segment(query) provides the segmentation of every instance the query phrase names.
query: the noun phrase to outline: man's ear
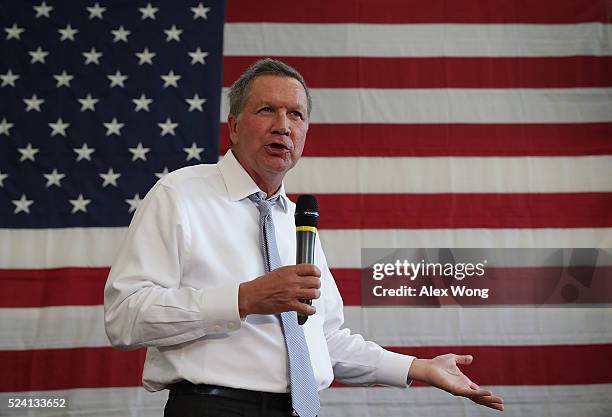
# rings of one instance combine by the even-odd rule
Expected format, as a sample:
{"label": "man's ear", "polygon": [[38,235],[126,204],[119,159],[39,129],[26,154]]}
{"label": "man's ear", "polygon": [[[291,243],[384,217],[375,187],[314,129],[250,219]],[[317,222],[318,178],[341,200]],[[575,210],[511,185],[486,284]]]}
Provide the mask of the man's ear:
{"label": "man's ear", "polygon": [[237,141],[237,137],[236,139],[237,133],[236,134],[237,124],[237,118],[231,114],[229,114],[228,117],[228,125],[230,140],[233,146]]}

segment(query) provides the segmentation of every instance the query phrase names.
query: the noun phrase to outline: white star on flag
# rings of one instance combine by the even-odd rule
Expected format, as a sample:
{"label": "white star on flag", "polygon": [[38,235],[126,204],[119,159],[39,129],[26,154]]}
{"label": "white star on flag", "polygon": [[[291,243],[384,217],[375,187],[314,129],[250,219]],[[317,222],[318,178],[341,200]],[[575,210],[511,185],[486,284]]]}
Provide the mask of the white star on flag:
{"label": "white star on flag", "polygon": [[158,173],[155,173],[155,176],[159,179],[161,179],[167,175],[168,175],[169,171],[167,167],[165,166],[163,169],[163,171]]}
{"label": "white star on flag", "polygon": [[62,119],[63,118],[58,118],[58,120],[54,123],[50,123],[48,124],[49,126],[52,130],[51,135],[52,137],[59,134],[60,135],[66,137],[66,130],[70,125],[70,123],[64,123]]}
{"label": "white star on flag", "polygon": [[153,6],[149,2],[145,8],[139,8],[139,11],[142,13],[141,20],[144,20],[148,18],[155,20],[155,14],[159,9],[155,7],[151,7]]}
{"label": "white star on flag", "polygon": [[29,51],[28,53],[32,58],[30,62],[32,64],[37,62],[45,64],[45,59],[49,52],[45,51],[42,50],[40,46],[35,50],[37,51]]}
{"label": "white star on flag", "polygon": [[55,185],[59,187],[61,187],[61,181],[65,176],[66,175],[62,173],[58,173],[57,169],[54,168],[52,172],[48,174],[43,174],[44,176],[47,180],[46,186],[47,188],[53,185]]}
{"label": "white star on flag", "polygon": [[133,154],[132,159],[132,161],[136,161],[138,159],[142,159],[140,160],[146,161],[146,155],[150,150],[150,148],[144,148],[142,144],[142,143],[139,142],[136,148],[128,148],[129,151]]}
{"label": "white star on flag", "polygon": [[53,6],[48,6],[44,0],[39,6],[33,6],[33,8],[36,12],[36,18],[43,17],[43,16],[49,18],[50,14],[49,13],[53,10]]}
{"label": "white star on flag", "polygon": [[3,29],[7,32],[7,35],[6,40],[15,39],[20,41],[20,37],[21,33],[25,30],[23,28],[19,28],[15,22],[11,27],[7,27]]}
{"label": "white star on flag", "polygon": [[23,99],[23,100],[26,105],[26,110],[24,111],[28,112],[32,110],[39,112],[41,111],[40,106],[40,105],[44,103],[45,99],[39,99],[36,94],[33,94],[31,98],[29,99]]}
{"label": "white star on flag", "polygon": [[112,30],[111,33],[112,33],[114,37],[113,42],[115,43],[121,41],[126,42],[127,44],[128,40],[127,38],[131,33],[131,31],[127,30],[122,26],[121,26],[116,30]]}
{"label": "white star on flag", "polygon": [[138,207],[140,205],[141,199],[138,193],[134,195],[135,196],[131,199],[125,199],[125,202],[130,205],[129,209],[129,213],[131,213],[135,211]]}
{"label": "white star on flag", "polygon": [[11,69],[9,69],[6,73],[2,75],[0,73],[0,78],[2,81],[0,87],[4,87],[8,85],[15,87],[15,81],[21,77],[17,74],[13,74]]}
{"label": "white star on flag", "polygon": [[0,122],[0,135],[5,134],[3,135],[9,136],[10,132],[10,130],[14,125],[13,123],[9,123],[6,118],[3,118]]}
{"label": "white star on flag", "polygon": [[197,93],[190,99],[185,99],[185,100],[189,105],[189,112],[196,110],[203,112],[203,108],[202,106],[207,100],[203,98],[199,98],[198,94]]}
{"label": "white star on flag", "polygon": [[197,64],[195,63],[205,64],[205,59],[208,55],[208,53],[206,52],[201,51],[200,47],[199,47],[193,52],[189,52],[188,55],[192,58],[191,63],[191,65]]}
{"label": "white star on flag", "polygon": [[39,148],[33,148],[31,144],[32,143],[28,143],[25,148],[18,148],[18,152],[22,155],[20,159],[20,162],[24,162],[26,160],[31,160],[31,161],[35,162],[35,155],[39,152]]}
{"label": "white star on flag", "polygon": [[164,83],[164,88],[170,87],[168,86],[178,87],[177,81],[183,78],[179,75],[175,75],[172,69],[167,75],[162,75],[161,78],[163,79]]}
{"label": "white star on flag", "polygon": [[94,148],[89,148],[87,144],[88,143],[83,143],[82,147],[80,148],[73,148],[73,151],[78,154],[77,155],[76,162],[81,161],[79,160],[85,159],[89,161],[91,161],[91,154],[96,151],[95,150]]}
{"label": "white star on flag", "polygon": [[110,167],[106,174],[102,173],[98,174],[104,180],[102,186],[102,187],[106,187],[107,185],[111,185],[115,187],[117,187],[117,179],[122,175],[119,173],[115,173],[113,169],[111,168]]}
{"label": "white star on flag", "polygon": [[98,2],[96,2],[93,7],[87,7],[86,9],[88,10],[89,14],[89,19],[100,18],[98,19],[103,19],[103,14],[106,10],[106,8],[105,7],[101,7]]}
{"label": "white star on flag", "polygon": [[178,127],[178,123],[173,123],[171,119],[169,118],[168,117],[164,123],[158,123],[158,125],[161,129],[162,130],[160,134],[160,136],[164,136],[167,134],[171,134],[169,135],[175,136],[175,128]]}
{"label": "white star on flag", "polygon": [[89,52],[83,52],[82,54],[86,59],[84,65],[89,65],[87,64],[93,63],[97,65],[99,65],[99,58],[103,55],[102,53],[97,51],[94,47],[92,47]]}
{"label": "white star on flag", "polygon": [[4,187],[4,182],[3,182],[8,176],[8,174],[4,174],[0,169],[0,187]]}
{"label": "white star on flag", "polygon": [[173,40],[180,42],[180,36],[183,32],[183,30],[176,27],[176,25],[172,25],[169,29],[163,31],[166,35],[166,42],[169,42]]}
{"label": "white star on flag", "polygon": [[119,70],[118,69],[114,75],[107,75],[107,78],[111,81],[110,88],[117,86],[124,87],[124,81],[127,80],[128,76],[124,75],[123,76]]}
{"label": "white star on flag", "polygon": [[69,200],[70,204],[74,205],[73,206],[72,211],[71,211],[73,214],[79,211],[81,211],[85,213],[87,213],[87,205],[91,203],[91,200],[87,199],[84,199],[83,195],[79,194],[76,200]]}
{"label": "white star on flag", "polygon": [[191,7],[191,10],[194,14],[193,18],[194,20],[198,18],[208,19],[207,18],[207,14],[210,10],[210,8],[208,7],[204,7],[202,3],[199,3],[197,7]]}
{"label": "white star on flag", "polygon": [[118,123],[117,119],[113,118],[110,123],[103,123],[103,124],[107,130],[106,135],[107,136],[109,136],[115,134],[118,136],[121,136],[120,129],[124,127],[124,123]]}
{"label": "white star on flag", "polygon": [[95,105],[98,103],[99,99],[93,98],[90,93],[84,98],[80,98],[77,100],[81,103],[81,107],[80,111],[83,112],[87,110],[95,111]]}
{"label": "white star on flag", "polygon": [[136,107],[134,111],[137,112],[141,110],[149,111],[149,106],[153,101],[152,99],[148,99],[145,95],[146,94],[141,94],[140,98],[131,100],[135,103]]}
{"label": "white star on flag", "polygon": [[194,159],[201,160],[200,153],[202,153],[204,149],[202,148],[198,148],[195,142],[193,142],[190,148],[183,148],[183,150],[187,153],[186,160],[187,161]]}
{"label": "white star on flag", "polygon": [[29,206],[33,204],[35,202],[32,200],[28,200],[25,194],[22,194],[20,199],[18,200],[12,200],[12,202],[15,206],[14,214],[16,214],[20,212],[30,213]]}
{"label": "white star on flag", "polygon": [[72,28],[70,24],[69,24],[63,29],[58,29],[58,31],[61,35],[60,41],[68,40],[75,41],[75,37],[74,37],[79,31],[79,30]]}
{"label": "white star on flag", "polygon": [[63,70],[61,74],[57,75],[53,75],[53,76],[56,80],[57,81],[56,88],[58,88],[62,86],[70,87],[70,83],[74,76],[70,75],[64,70]]}
{"label": "white star on flag", "polygon": [[136,54],[139,60],[138,65],[148,64],[152,65],[153,63],[151,59],[155,57],[156,53],[154,53],[150,52],[148,48],[146,48],[141,52]]}

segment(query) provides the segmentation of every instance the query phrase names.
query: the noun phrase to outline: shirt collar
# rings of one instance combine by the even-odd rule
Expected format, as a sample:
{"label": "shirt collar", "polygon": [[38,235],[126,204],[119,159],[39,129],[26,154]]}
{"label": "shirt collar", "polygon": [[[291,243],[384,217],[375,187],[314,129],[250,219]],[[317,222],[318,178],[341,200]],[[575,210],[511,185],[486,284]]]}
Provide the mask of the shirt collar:
{"label": "shirt collar", "polygon": [[[243,199],[254,193],[262,192],[254,181],[238,161],[230,148],[217,164],[217,166],[223,178],[229,197],[231,201],[238,201]],[[284,182],[282,182],[280,188],[273,196],[269,196],[268,198],[279,196],[278,201],[281,208],[286,212],[288,208],[287,198],[284,186]]]}

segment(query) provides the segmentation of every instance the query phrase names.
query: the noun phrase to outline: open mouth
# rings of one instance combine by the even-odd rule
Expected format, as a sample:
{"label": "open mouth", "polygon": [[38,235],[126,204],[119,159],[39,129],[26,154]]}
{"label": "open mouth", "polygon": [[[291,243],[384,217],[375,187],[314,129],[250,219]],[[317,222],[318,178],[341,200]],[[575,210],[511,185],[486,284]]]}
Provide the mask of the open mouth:
{"label": "open mouth", "polygon": [[280,151],[288,151],[289,149],[288,147],[281,143],[273,143],[266,145],[266,147],[273,151],[279,152]]}

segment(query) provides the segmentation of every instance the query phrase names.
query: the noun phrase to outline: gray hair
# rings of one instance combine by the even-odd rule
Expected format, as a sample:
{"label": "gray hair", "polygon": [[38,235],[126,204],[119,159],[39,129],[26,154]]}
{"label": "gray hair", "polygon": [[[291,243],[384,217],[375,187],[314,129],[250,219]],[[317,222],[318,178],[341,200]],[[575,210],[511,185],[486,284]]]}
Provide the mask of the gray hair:
{"label": "gray hair", "polygon": [[303,77],[297,70],[283,62],[273,59],[267,58],[259,60],[249,67],[236,81],[231,87],[228,94],[230,105],[230,114],[236,117],[242,112],[247,99],[252,81],[256,78],[263,75],[272,75],[292,78],[300,82],[304,89],[307,97],[307,110],[308,116],[310,116],[312,105],[311,95]]}

